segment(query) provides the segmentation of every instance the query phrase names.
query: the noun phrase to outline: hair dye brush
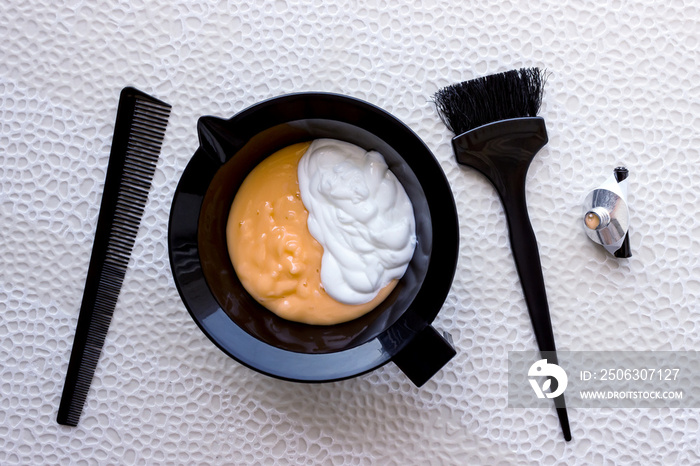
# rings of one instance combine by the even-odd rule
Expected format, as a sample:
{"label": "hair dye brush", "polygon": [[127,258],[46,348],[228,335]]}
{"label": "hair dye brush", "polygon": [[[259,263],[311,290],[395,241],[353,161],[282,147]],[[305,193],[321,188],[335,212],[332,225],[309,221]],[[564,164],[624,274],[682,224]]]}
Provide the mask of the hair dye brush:
{"label": "hair dye brush", "polygon": [[[500,196],[508,223],[512,251],[540,352],[546,353],[550,363],[557,364],[556,351],[536,238],[528,216],[525,187],[527,170],[535,155],[548,141],[544,119],[536,116],[541,104],[545,77],[538,68],[523,68],[480,78],[449,86],[437,92],[434,97],[440,118],[456,136],[451,141],[457,161],[478,170],[490,180]],[[572,440],[563,395],[554,399],[565,440]]]}

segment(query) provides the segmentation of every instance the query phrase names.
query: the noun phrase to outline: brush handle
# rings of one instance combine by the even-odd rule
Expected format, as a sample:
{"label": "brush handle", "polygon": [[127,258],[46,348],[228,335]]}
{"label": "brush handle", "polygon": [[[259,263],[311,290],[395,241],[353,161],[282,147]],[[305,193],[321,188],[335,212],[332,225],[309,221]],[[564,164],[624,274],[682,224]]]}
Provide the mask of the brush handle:
{"label": "brush handle", "polygon": [[538,116],[497,121],[477,128],[453,138],[453,148],[458,162],[475,168],[490,180],[500,196],[508,223],[511,247],[538,345],[540,351],[555,351],[554,339],[536,237],[532,228],[528,214],[525,186],[529,165],[536,154],[548,141],[544,120]]}
{"label": "brush handle", "polygon": [[[503,206],[508,223],[511,247],[516,267],[518,273],[539,349],[543,351],[554,352],[556,350],[544,280],[536,238],[528,215],[524,192],[516,193],[509,191],[506,196],[501,196]],[[557,364],[556,360],[551,362]]]}
{"label": "brush handle", "polygon": [[[526,117],[498,121],[481,126],[453,138],[452,143],[457,161],[476,169],[489,179],[500,196],[507,220],[512,251],[540,353],[551,363],[558,364],[555,344],[537,242],[528,214],[525,187],[528,168],[535,155],[548,141],[544,120],[539,117]],[[555,405],[564,436],[567,441],[572,440],[563,394],[555,399]]]}
{"label": "brush handle", "polygon": [[[513,256],[523,291],[538,347],[542,356],[546,358],[548,363],[558,364],[556,349],[545,286],[536,237],[532,228],[527,209],[524,186],[524,180],[508,180],[506,176],[506,181],[510,188],[501,193],[501,198],[509,229],[510,242]],[[571,440],[571,432],[564,397],[562,395],[554,399],[556,410],[564,436],[567,441]]]}

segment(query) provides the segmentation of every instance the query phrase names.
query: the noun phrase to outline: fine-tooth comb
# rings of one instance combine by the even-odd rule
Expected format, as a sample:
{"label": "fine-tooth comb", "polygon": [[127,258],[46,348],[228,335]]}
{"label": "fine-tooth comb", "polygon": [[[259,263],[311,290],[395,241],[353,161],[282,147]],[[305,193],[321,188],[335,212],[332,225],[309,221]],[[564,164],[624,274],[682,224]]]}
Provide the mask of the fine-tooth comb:
{"label": "fine-tooth comb", "polygon": [[131,87],[126,87],[121,91],[105,183],[89,267],[72,350],[56,422],[63,425],[77,426],[114,311],[147,200],[170,113],[171,106]]}

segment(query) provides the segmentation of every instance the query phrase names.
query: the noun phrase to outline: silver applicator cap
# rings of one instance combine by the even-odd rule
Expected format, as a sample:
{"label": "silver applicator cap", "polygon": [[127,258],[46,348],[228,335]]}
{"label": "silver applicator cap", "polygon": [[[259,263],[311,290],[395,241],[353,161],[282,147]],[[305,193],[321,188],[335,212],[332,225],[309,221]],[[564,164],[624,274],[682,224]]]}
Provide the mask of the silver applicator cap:
{"label": "silver applicator cap", "polygon": [[591,240],[601,245],[609,252],[617,257],[626,258],[631,256],[629,244],[629,211],[627,203],[627,177],[629,173],[625,167],[619,167],[614,170],[614,174],[600,186],[589,193],[584,200],[583,211],[583,219],[584,231]]}

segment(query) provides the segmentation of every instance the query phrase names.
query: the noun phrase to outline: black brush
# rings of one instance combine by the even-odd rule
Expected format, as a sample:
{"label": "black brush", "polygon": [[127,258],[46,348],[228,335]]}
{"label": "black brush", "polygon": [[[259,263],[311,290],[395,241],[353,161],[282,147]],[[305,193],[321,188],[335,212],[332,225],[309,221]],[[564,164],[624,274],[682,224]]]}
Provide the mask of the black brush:
{"label": "black brush", "polygon": [[[500,196],[507,219],[512,251],[540,352],[547,353],[550,363],[558,364],[554,339],[536,238],[528,216],[525,187],[527,171],[535,155],[548,141],[544,119],[536,116],[541,106],[545,76],[539,68],[523,68],[472,80],[446,87],[435,94],[434,99],[441,119],[456,135],[451,142],[458,162],[476,169],[490,180]],[[562,395],[554,400],[565,440],[572,440],[564,399]]]}
{"label": "black brush", "polygon": [[168,120],[171,106],[133,88],[127,87],[121,92],[103,194],[86,282],[69,364],[56,421],[61,425],[77,426],[113,314],[146,203]]}

